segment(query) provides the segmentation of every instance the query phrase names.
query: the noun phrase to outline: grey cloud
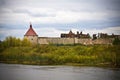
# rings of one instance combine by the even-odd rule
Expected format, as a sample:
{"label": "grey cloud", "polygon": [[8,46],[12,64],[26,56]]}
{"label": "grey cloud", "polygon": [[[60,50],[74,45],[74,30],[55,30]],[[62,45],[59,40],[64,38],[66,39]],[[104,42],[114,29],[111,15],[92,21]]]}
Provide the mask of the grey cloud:
{"label": "grey cloud", "polygon": [[57,15],[53,14],[49,14],[45,13],[47,14],[43,13],[35,14],[31,13],[30,16],[37,17],[55,17]]}
{"label": "grey cloud", "polygon": [[[35,27],[40,27],[41,25],[41,28],[45,27],[49,28],[49,26],[51,26],[55,28],[68,30],[72,28],[77,28],[81,30],[84,30],[84,28],[89,29],[93,28],[91,29],[99,28],[99,29],[111,26],[120,26],[120,18],[119,14],[120,10],[120,0],[0,0],[0,17],[0,21],[4,21],[5,22],[1,25],[0,23],[0,30],[2,29],[8,29],[9,33],[11,28],[11,30],[15,30],[19,29],[24,30],[30,26],[26,25],[28,23],[23,21],[22,20],[24,19],[19,20],[21,18],[16,18],[17,16],[14,17],[14,13],[17,14],[27,14],[30,18],[30,16],[38,18],[41,17],[54,17],[56,16],[56,12],[57,11],[63,11],[61,10],[75,12],[81,12],[96,13],[107,13],[108,15],[104,17],[106,19],[104,20],[100,20],[90,21],[92,20],[84,21],[79,21],[75,23],[63,24],[65,23],[59,24],[55,24],[43,23],[42,25],[40,22],[38,26],[35,25]],[[54,13],[54,11],[52,12],[49,11],[45,12],[32,12],[31,8],[48,8],[57,10]],[[13,18],[13,23],[12,23],[12,19],[5,15],[4,15],[6,12],[8,16],[10,12],[12,15],[13,13],[13,17],[14,19],[15,17],[15,21]],[[4,33],[2,34],[0,34],[0,40],[1,39],[7,35],[1,36],[2,35],[6,33]],[[21,31],[21,34],[17,34],[16,36],[20,36],[19,35],[23,36]],[[9,18],[8,19],[7,21],[2,20],[1,18],[5,19]],[[18,20],[19,24],[17,23],[17,19]],[[11,25],[13,24],[17,24],[15,25]],[[11,24],[9,24],[10,22]],[[33,24],[35,24],[34,22]],[[4,31],[6,30],[2,30]],[[5,16],[2,16],[3,15]]]}
{"label": "grey cloud", "polygon": [[30,16],[35,17],[55,17],[56,15],[52,13],[47,12],[49,13],[47,13],[43,12],[45,13],[41,12],[36,13],[31,11],[32,10],[24,9],[13,9],[13,11],[12,9],[13,13],[17,13],[22,14],[20,13],[27,14]]}
{"label": "grey cloud", "polygon": [[0,0],[0,7],[5,6],[6,6],[6,0]]}
{"label": "grey cloud", "polygon": [[98,11],[113,10],[120,10],[119,6],[120,2],[120,0],[13,0],[15,1],[11,0],[1,0],[1,6],[2,4],[7,7],[8,6],[10,6],[17,7],[15,6],[19,7],[23,6],[39,8],[40,7],[46,7],[58,9],[72,10],[81,11],[92,11],[92,12],[96,11],[94,12]]}
{"label": "grey cloud", "polygon": [[[114,16],[111,16],[111,14],[115,15],[115,18],[117,16],[119,16],[120,7],[119,9],[120,0],[56,0],[58,1],[54,0],[13,0],[15,1],[11,0],[0,0],[0,4],[6,4],[2,6],[6,6],[8,8],[7,6],[10,6],[10,5],[14,7],[11,8],[11,6],[10,8],[13,12],[14,13],[23,14],[21,13],[26,14],[30,15],[28,16],[39,17],[55,17],[56,15],[57,14],[46,12],[47,13],[43,12],[45,13],[41,12],[35,13],[31,11],[29,7],[38,8],[50,8],[58,10],[63,10],[68,11],[66,10],[73,12],[87,12],[91,13],[93,12],[95,13],[104,12],[108,14],[108,17],[114,17]],[[2,10],[4,11],[0,11],[0,13],[6,13],[10,11],[6,11]],[[18,9],[24,6],[24,7],[28,7],[25,9]],[[18,7],[15,9],[13,8]],[[110,13],[113,12],[115,13]]]}
{"label": "grey cloud", "polygon": [[15,13],[30,13],[29,10],[25,9],[13,9],[12,12]]}

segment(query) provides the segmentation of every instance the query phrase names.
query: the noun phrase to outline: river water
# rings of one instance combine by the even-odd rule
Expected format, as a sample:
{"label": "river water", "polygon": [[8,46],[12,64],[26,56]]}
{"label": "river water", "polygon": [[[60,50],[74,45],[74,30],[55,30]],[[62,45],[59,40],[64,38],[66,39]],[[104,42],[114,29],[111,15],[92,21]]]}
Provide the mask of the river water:
{"label": "river water", "polygon": [[93,67],[84,67],[68,66],[42,66],[28,65],[12,64],[2,64],[1,62],[0,67],[0,80],[120,80],[120,69],[105,68]]}

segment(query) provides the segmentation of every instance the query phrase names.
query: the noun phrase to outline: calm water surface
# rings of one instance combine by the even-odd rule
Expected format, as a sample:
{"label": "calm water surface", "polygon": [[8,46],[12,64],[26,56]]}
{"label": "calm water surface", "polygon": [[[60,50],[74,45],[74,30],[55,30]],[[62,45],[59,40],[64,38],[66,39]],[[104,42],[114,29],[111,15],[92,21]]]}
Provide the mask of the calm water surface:
{"label": "calm water surface", "polygon": [[42,66],[26,65],[10,64],[0,64],[0,80],[120,80],[120,69],[103,68],[93,67],[82,67],[66,66]]}

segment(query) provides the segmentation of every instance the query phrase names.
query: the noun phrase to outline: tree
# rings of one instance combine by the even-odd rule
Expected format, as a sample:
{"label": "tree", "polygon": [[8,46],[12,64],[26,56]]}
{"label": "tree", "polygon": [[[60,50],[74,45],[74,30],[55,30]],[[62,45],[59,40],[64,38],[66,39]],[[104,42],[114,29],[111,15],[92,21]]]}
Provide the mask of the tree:
{"label": "tree", "polygon": [[17,37],[8,36],[10,37],[6,37],[6,39],[4,41],[0,42],[0,47],[6,48],[9,47],[13,47],[26,46],[31,46],[31,45],[30,41],[25,38],[22,40],[19,39],[21,38],[15,38]]}
{"label": "tree", "polygon": [[113,42],[113,45],[120,45],[120,39],[119,38],[115,38]]}
{"label": "tree", "polygon": [[25,37],[22,41],[22,46],[31,46],[31,42],[26,38]]}

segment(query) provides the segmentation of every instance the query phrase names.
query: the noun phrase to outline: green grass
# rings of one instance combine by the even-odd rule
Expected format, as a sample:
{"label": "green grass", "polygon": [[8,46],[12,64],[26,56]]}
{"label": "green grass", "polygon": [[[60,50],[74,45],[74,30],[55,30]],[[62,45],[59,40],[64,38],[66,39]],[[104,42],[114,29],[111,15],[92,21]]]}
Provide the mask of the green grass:
{"label": "green grass", "polygon": [[36,45],[38,46],[28,47],[12,47],[4,48],[0,53],[0,62],[16,63],[27,64],[35,64],[44,65],[42,64],[51,65],[64,65],[68,64],[85,65],[106,65],[115,66],[119,67],[120,65],[120,45],[88,45],[90,46],[78,45],[73,46],[71,45],[62,46],[52,45]]}

